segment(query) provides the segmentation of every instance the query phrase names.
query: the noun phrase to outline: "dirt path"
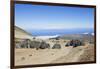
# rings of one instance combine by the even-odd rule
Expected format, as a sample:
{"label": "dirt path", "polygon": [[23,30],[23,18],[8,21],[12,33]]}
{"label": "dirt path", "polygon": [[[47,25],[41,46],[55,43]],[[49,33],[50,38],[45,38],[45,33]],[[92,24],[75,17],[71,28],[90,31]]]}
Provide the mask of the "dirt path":
{"label": "dirt path", "polygon": [[84,48],[82,47],[78,47],[71,49],[68,54],[64,54],[64,55],[57,59],[52,61],[51,63],[59,63],[64,62],[62,63],[68,62],[66,63],[71,62],[77,62],[79,59],[80,55],[84,53]]}

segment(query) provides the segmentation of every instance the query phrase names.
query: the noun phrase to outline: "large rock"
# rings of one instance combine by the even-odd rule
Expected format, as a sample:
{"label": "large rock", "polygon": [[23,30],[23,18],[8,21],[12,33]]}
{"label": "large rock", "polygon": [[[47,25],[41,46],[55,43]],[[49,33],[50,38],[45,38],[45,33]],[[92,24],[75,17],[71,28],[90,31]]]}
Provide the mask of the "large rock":
{"label": "large rock", "polygon": [[50,45],[49,44],[45,42],[41,42],[40,48],[42,49],[49,48],[50,48]]}
{"label": "large rock", "polygon": [[21,47],[20,43],[16,43],[15,46],[15,48],[21,48]]}
{"label": "large rock", "polygon": [[30,45],[31,48],[36,48],[38,50],[39,49],[43,49],[50,48],[50,45],[47,43],[43,41],[42,42],[36,41],[32,41]]}
{"label": "large rock", "polygon": [[30,40],[28,39],[26,39],[20,43],[22,49],[23,48],[30,48]]}
{"label": "large rock", "polygon": [[18,48],[30,48],[30,40],[28,39],[24,39],[20,41],[19,40],[16,44],[15,42],[15,47]]}
{"label": "large rock", "polygon": [[52,48],[53,49],[61,49],[61,45],[59,44],[54,44]]}
{"label": "large rock", "polygon": [[31,41],[30,46],[30,48],[34,48],[38,49],[40,47],[41,43],[42,42],[36,41]]}
{"label": "large rock", "polygon": [[72,40],[68,42],[65,46],[65,47],[70,46],[76,47],[79,46],[83,46],[84,44],[82,41],[78,40]]}
{"label": "large rock", "polygon": [[35,41],[37,40],[32,41],[28,39],[24,39],[23,41],[19,41],[18,43],[15,43],[16,48],[36,48],[36,50],[40,49],[44,49],[48,48],[49,50],[50,46],[50,45],[44,41]]}

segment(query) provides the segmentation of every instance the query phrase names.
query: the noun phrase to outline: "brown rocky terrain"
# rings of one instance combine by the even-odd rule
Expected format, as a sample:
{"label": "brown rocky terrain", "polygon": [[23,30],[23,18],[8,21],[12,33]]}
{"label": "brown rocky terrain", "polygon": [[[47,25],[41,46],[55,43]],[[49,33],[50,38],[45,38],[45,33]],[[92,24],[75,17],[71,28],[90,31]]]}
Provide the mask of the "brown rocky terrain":
{"label": "brown rocky terrain", "polygon": [[81,46],[73,48],[72,46],[68,47],[63,47],[60,49],[42,49],[44,50],[40,49],[39,50],[33,49],[15,49],[15,65],[31,65],[40,64],[44,64],[59,63],[64,63],[77,62],[81,62],[94,61],[94,46]]}

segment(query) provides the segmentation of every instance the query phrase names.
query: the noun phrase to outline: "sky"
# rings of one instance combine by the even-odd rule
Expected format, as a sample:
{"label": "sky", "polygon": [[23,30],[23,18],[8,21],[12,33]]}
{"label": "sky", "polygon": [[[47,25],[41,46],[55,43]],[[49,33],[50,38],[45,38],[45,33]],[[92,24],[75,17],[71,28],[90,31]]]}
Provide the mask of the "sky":
{"label": "sky", "polygon": [[23,4],[15,4],[15,25],[24,29],[28,31],[31,30],[42,30],[46,29],[44,30],[59,29],[93,29],[94,27],[94,8],[89,8],[77,7],[73,7],[57,6],[51,6],[39,5]]}

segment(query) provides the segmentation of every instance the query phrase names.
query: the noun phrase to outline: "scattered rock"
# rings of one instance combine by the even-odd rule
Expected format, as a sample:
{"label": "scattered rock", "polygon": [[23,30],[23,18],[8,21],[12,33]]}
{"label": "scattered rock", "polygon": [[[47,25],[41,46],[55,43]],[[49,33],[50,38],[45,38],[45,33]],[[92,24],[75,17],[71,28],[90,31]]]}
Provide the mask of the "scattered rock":
{"label": "scattered rock", "polygon": [[22,57],[21,60],[25,60],[25,57]]}
{"label": "scattered rock", "polygon": [[28,55],[31,56],[32,56],[32,54]]}

